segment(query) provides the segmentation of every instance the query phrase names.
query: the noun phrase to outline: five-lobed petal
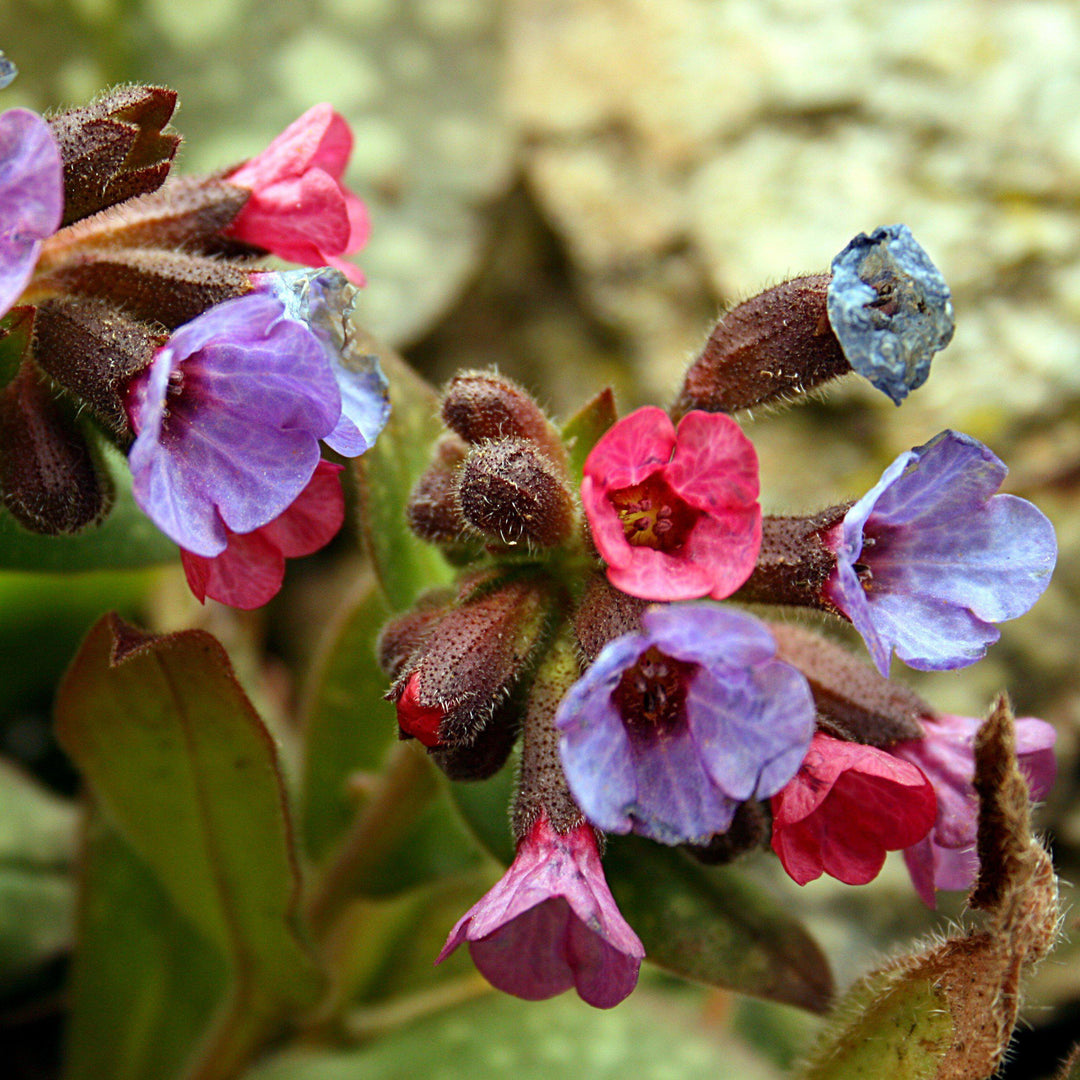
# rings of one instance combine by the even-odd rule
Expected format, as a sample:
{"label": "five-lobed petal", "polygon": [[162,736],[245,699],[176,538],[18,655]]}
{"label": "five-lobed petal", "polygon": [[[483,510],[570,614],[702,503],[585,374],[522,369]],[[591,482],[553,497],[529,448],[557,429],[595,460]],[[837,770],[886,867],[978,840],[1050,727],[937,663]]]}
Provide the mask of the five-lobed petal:
{"label": "five-lobed petal", "polygon": [[587,818],[605,831],[620,833],[633,831],[667,844],[700,843],[729,828],[739,802],[771,796],[795,774],[810,742],[814,726],[814,708],[808,684],[795,668],[775,658],[776,645],[763,623],[748,615],[707,602],[648,608],[641,618],[642,632],[624,635],[610,642],[559,705],[555,723],[561,734],[560,751],[568,784]]}
{"label": "five-lobed petal", "polygon": [[46,121],[34,112],[20,107],[0,113],[0,316],[6,313],[16,302],[32,275],[42,243],[58,229],[62,219],[64,196],[63,169],[58,147]]}
{"label": "five-lobed petal", "polygon": [[1032,503],[1011,495],[997,493],[1007,469],[987,447],[967,435],[945,430],[928,443],[899,456],[870,491],[852,506],[828,543],[837,554],[837,566],[826,587],[826,596],[855,624],[882,675],[887,675],[892,650],[908,665],[923,670],[951,669],[973,663],[1000,635],[994,624],[1025,613],[1047,587],[1056,559],[1056,541],[1051,523]]}
{"label": "five-lobed petal", "polygon": [[644,948],[615,905],[602,870],[595,832],[586,823],[559,834],[542,815],[519,842],[516,858],[501,880],[462,917],[452,930],[436,962],[442,961],[466,940],[475,965],[494,987],[527,1000],[544,1000],[573,987],[585,1002],[599,1008],[611,1008],[628,996],[636,984]]}

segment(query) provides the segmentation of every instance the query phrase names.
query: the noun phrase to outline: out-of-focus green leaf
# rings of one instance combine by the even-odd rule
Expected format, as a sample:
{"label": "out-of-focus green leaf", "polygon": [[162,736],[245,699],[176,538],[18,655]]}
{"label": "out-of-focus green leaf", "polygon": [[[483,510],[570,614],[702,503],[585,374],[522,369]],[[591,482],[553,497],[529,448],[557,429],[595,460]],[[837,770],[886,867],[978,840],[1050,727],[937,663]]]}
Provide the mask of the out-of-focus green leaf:
{"label": "out-of-focus green leaf", "polygon": [[228,982],[226,957],[177,910],[155,876],[97,812],[88,823],[82,861],[82,886],[77,949],[72,972],[65,1078],[71,1080],[168,1080],[179,1075],[224,997]]}
{"label": "out-of-focus green leaf", "polygon": [[737,1077],[741,1080],[775,1080],[776,1073],[738,1044],[714,1040],[696,1026],[692,1011],[640,989],[618,1008],[602,1011],[586,1006],[570,994],[545,1002],[525,1002],[497,994],[412,1023],[366,1048],[350,1052],[288,1052],[247,1073],[245,1080],[383,1080],[420,1077],[459,1080],[549,1080],[553,1077],[585,1078],[589,1080],[669,1080],[718,1080],[723,1077]]}
{"label": "out-of-focus green leaf", "polygon": [[90,526],[74,536],[44,536],[24,530],[7,511],[0,506],[0,570],[60,572],[108,569],[137,569],[176,561],[179,557],[178,547],[156,528],[135,503],[131,494],[131,477],[126,461],[118,450],[103,448],[102,459],[112,479],[116,493],[115,505],[101,526]]}
{"label": "out-of-focus green leaf", "polygon": [[449,582],[453,573],[438,549],[415,536],[406,524],[405,507],[415,483],[429,465],[432,445],[443,429],[438,413],[438,398],[434,390],[400,358],[390,350],[373,342],[366,349],[378,355],[390,385],[391,416],[372,448],[352,463],[361,491],[361,521],[368,549],[391,610],[406,610],[422,591]]}
{"label": "out-of-focus green leaf", "polygon": [[569,462],[572,476],[580,485],[585,460],[602,435],[614,424],[617,418],[613,394],[610,388],[605,388],[568,420],[563,427],[561,434],[569,446]]}
{"label": "out-of-focus green leaf", "polygon": [[861,1080],[865,1077],[887,1077],[891,1080],[931,1080],[939,1075],[938,1068],[952,1041],[953,1022],[945,995],[927,978],[898,979],[895,972],[886,972],[858,984],[836,1010],[836,1023],[822,1036],[823,1042],[812,1063],[800,1075],[801,1080]]}
{"label": "out-of-focus green leaf", "polygon": [[330,628],[309,677],[303,726],[304,752],[302,810],[302,833],[308,855],[317,862],[322,860],[342,834],[358,808],[359,796],[348,788],[348,777],[357,772],[375,773],[398,736],[395,707],[383,699],[388,683],[378,666],[375,654],[376,637],[390,613],[374,581],[361,590],[357,602],[348,606]]}
{"label": "out-of-focus green leaf", "polygon": [[450,784],[450,793],[453,802],[469,830],[486,851],[505,866],[513,861],[515,849],[509,825],[509,809],[514,795],[515,779],[520,748],[515,748],[511,761],[492,777],[484,781]]}
{"label": "out-of-focus green leaf", "polygon": [[234,977],[232,996],[236,1023],[251,1034],[273,1029],[282,1018],[313,1003],[323,980],[296,932],[296,903],[299,881],[274,743],[236,681],[224,650],[211,635],[195,630],[152,638],[109,614],[94,626],[59,689],[56,708],[59,739],[85,776],[106,817],[154,873],[173,902],[230,960]]}
{"label": "out-of-focus green leaf", "polygon": [[74,847],[75,811],[70,803],[53,795],[8,762],[0,761],[0,991],[5,990],[37,965],[70,946],[75,892],[69,870]]}
{"label": "out-of-focus green leaf", "polygon": [[683,977],[820,1012],[828,1005],[833,988],[827,959],[805,929],[785,911],[782,905],[734,869],[704,867],[680,851],[633,836],[610,838],[603,865],[618,907],[644,943],[648,960]]}

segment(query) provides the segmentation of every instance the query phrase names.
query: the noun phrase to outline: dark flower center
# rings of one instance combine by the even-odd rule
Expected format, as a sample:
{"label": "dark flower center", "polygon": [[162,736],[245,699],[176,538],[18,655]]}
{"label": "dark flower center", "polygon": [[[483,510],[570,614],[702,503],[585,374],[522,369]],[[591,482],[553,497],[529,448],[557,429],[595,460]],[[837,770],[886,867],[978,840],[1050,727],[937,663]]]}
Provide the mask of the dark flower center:
{"label": "dark flower center", "polygon": [[654,473],[639,484],[611,491],[608,495],[622,523],[624,534],[632,546],[647,546],[665,552],[672,552],[681,548],[702,512],[688,505],[673,489],[659,473]]}
{"label": "dark flower center", "polygon": [[612,695],[612,699],[619,711],[625,725],[631,735],[651,741],[678,733],[686,723],[686,702],[689,683],[700,665],[670,657],[654,646],[650,646],[639,658],[635,664],[624,672]]}

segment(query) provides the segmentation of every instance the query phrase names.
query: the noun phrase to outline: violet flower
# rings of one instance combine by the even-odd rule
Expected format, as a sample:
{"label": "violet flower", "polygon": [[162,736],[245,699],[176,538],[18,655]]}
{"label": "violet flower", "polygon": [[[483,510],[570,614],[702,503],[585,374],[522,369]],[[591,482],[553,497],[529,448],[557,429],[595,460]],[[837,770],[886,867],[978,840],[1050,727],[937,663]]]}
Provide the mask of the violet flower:
{"label": "violet flower", "polygon": [[860,232],[835,258],[826,297],[828,318],[850,366],[899,405],[909,392],[922,384],[928,376],[933,355],[948,344],[955,330],[950,290],[941,274],[904,224],[878,228],[870,236]]}
{"label": "violet flower", "polygon": [[452,930],[436,962],[441,962],[466,940],[475,965],[494,987],[527,1000],[543,1000],[573,987],[585,1002],[599,1008],[610,1008],[622,1001],[635,987],[644,950],[640,941],[620,914],[604,878],[595,833],[586,823],[559,834],[542,814],[519,843],[516,858],[501,880],[461,918]]}
{"label": "violet flower", "polygon": [[837,554],[837,566],[825,586],[825,596],[859,630],[880,672],[887,677],[892,649],[907,664],[921,670],[953,669],[975,662],[1000,635],[994,624],[1025,613],[1047,587],[1056,559],[1056,541],[1051,523],[1032,503],[1012,495],[996,494],[1008,469],[986,446],[963,434],[946,430],[924,445],[898,456],[868,493],[850,507],[842,521],[821,539]]}
{"label": "violet flower", "polygon": [[[926,737],[893,745],[889,752],[917,766],[932,784],[937,795],[937,816],[931,833],[903,852],[916,891],[929,907],[935,907],[935,890],[961,890],[969,888],[977,875],[979,863],[975,848],[978,820],[978,799],[973,786],[974,768],[974,738],[983,721],[973,718],[948,715],[921,718]],[[1051,724],[1028,716],[1015,720],[1016,746],[1019,768],[1027,780],[1032,800],[1041,800],[1051,788],[1057,768],[1053,748],[1057,734]]]}
{"label": "violet flower", "polygon": [[794,667],[775,658],[777,644],[763,624],[754,618],[707,602],[648,608],[641,617],[642,630],[611,640],[561,702],[554,722],[562,734],[560,751],[568,785],[587,819],[604,831],[619,833],[634,831],[668,844],[701,843],[728,829],[740,802],[768,797],[782,788],[797,771],[813,735],[815,711],[807,681]]}
{"label": "violet flower", "polygon": [[[287,302],[289,277],[273,283],[261,277],[256,291],[217,305],[175,331],[147,369],[131,382],[126,405],[137,436],[129,452],[136,501],[161,530],[194,555],[213,557],[225,551],[231,534],[247,534],[278,518],[303,492],[320,461],[320,442],[342,432],[343,398],[351,405],[374,392],[369,380],[378,363],[373,359],[359,374],[332,360],[335,343],[322,331],[320,320],[328,309],[317,290],[305,292],[305,301]],[[361,453],[382,424],[368,426],[365,437],[334,440],[337,447]],[[384,421],[388,410],[384,389],[369,411]]]}
{"label": "violet flower", "polygon": [[4,315],[16,302],[32,275],[42,243],[58,229],[62,219],[64,195],[63,169],[58,148],[46,121],[31,110],[16,108],[0,114],[0,316]]}

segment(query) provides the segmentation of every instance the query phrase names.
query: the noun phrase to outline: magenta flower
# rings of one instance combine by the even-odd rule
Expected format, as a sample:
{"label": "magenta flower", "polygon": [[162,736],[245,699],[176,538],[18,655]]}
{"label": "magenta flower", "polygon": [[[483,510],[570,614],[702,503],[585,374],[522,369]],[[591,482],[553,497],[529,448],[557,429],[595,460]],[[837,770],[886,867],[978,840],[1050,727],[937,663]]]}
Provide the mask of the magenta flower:
{"label": "magenta flower", "polygon": [[[973,785],[975,735],[982,722],[978,719],[949,715],[922,718],[926,737],[896,744],[889,751],[918,767],[933,785],[937,796],[937,815],[931,833],[903,852],[916,891],[928,906],[935,907],[935,889],[960,890],[969,888],[978,872],[979,863],[976,848],[978,801]],[[1041,800],[1051,788],[1057,768],[1053,748],[1057,734],[1051,724],[1029,717],[1015,720],[1017,754],[1020,770],[1025,775],[1032,800]]]}
{"label": "magenta flower", "polygon": [[32,275],[43,241],[57,231],[62,219],[64,195],[62,162],[55,140],[45,120],[29,110],[16,108],[0,114],[0,317],[16,303]]}
{"label": "magenta flower", "polygon": [[314,106],[297,119],[262,152],[225,178],[232,184],[251,190],[251,196],[227,232],[233,238],[263,249],[292,262],[310,266],[332,265],[358,286],[365,281],[359,267],[337,256],[353,254],[365,245],[369,232],[368,214],[361,200],[340,183],[352,149],[353,137],[347,122],[326,103]]}
{"label": "magenta flower", "polygon": [[344,521],[344,499],[339,478],[343,466],[320,460],[311,479],[295,501],[279,517],[245,535],[229,532],[226,549],[219,555],[209,558],[181,549],[181,559],[189,586],[201,603],[208,597],[236,608],[248,610],[264,605],[279,592],[284,578],[285,560],[310,554],[325,546],[337,533]]}
{"label": "magenta flower", "polygon": [[624,635],[608,643],[559,706],[554,723],[561,732],[560,751],[568,785],[587,819],[606,832],[637,832],[666,844],[701,843],[727,830],[740,802],[772,796],[792,778],[805,754],[814,730],[815,711],[808,683],[795,668],[775,658],[776,644],[766,627],[752,616],[708,603],[649,607],[641,617],[641,632]]}
{"label": "magenta flower", "polygon": [[788,874],[801,886],[825,873],[847,884],[865,884],[878,876],[888,851],[908,848],[924,838],[934,824],[937,803],[933,787],[917,766],[876,748],[816,734],[796,777],[772,798],[773,823],[772,846]]}
{"label": "magenta flower", "polygon": [[694,411],[684,416],[676,430],[667,414],[658,407],[645,407],[621,419],[603,435],[586,460],[581,491],[582,501],[597,549],[608,564],[607,575],[614,586],[631,595],[649,600],[722,599],[734,592],[751,575],[762,539],[757,459],[753,446],[730,416]]}
{"label": "magenta flower", "polygon": [[641,942],[620,914],[604,878],[595,833],[586,823],[560,835],[542,814],[519,843],[516,858],[501,880],[456,923],[436,961],[441,962],[466,940],[474,963],[495,988],[527,1000],[545,1000],[574,986],[584,1002],[599,1008],[613,1008],[635,988],[644,951]]}
{"label": "magenta flower", "polygon": [[[320,331],[315,316],[322,302],[317,289],[293,304],[288,275],[276,275],[280,287],[268,290],[262,278],[256,291],[215,306],[175,331],[148,368],[131,382],[126,405],[137,436],[129,452],[136,501],[161,530],[194,555],[213,557],[225,552],[232,534],[249,534],[281,516],[305,490],[320,460],[320,441],[339,433],[344,404],[378,367],[372,356],[367,369],[357,372],[331,360],[332,342]],[[363,446],[368,446],[387,415],[384,381],[372,413],[380,417]]]}
{"label": "magenta flower", "polygon": [[870,492],[851,506],[841,523],[822,539],[836,552],[837,565],[824,590],[829,601],[855,624],[881,673],[887,676],[891,651],[912,667],[924,670],[952,669],[972,663],[1000,636],[994,624],[1024,614],[1047,587],[1056,559],[1056,541],[1051,523],[1033,504],[1011,495],[996,493],[1008,469],[987,447],[966,435],[946,430],[928,443],[897,457]]}

